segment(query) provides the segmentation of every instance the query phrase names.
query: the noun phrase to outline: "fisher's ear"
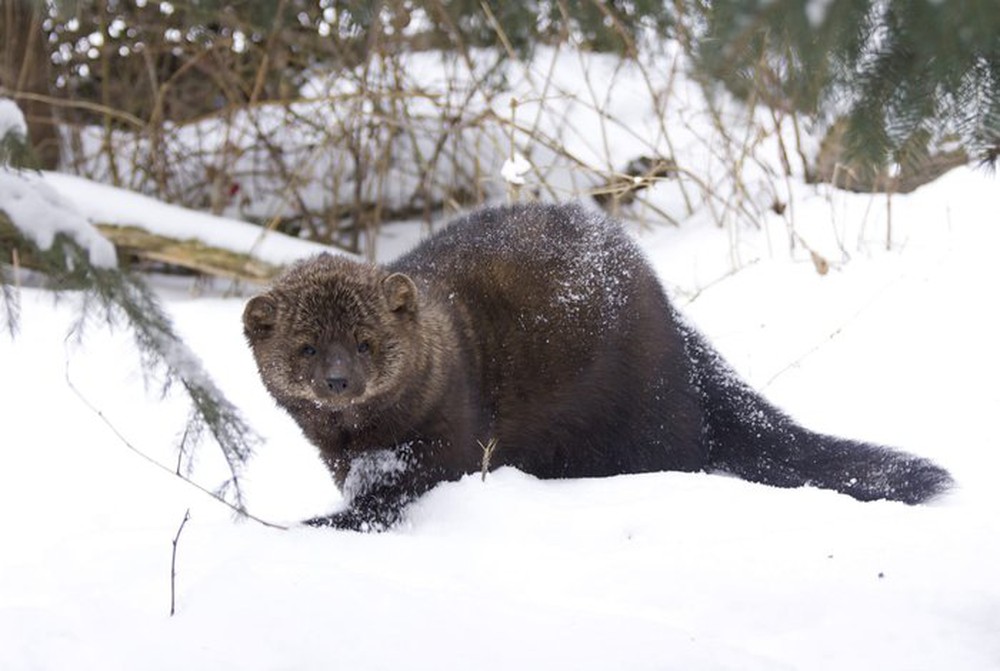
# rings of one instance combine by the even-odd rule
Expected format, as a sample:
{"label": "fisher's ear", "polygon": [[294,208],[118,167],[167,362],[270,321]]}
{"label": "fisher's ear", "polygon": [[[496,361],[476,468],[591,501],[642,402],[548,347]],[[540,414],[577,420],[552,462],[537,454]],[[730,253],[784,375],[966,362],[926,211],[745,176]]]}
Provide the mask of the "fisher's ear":
{"label": "fisher's ear", "polygon": [[417,289],[412,279],[402,273],[394,273],[382,280],[382,290],[390,311],[401,313],[415,313],[417,309]]}
{"label": "fisher's ear", "polygon": [[257,296],[250,300],[244,309],[243,318],[245,336],[251,341],[257,340],[266,337],[274,328],[277,321],[277,302],[270,296],[265,294]]}

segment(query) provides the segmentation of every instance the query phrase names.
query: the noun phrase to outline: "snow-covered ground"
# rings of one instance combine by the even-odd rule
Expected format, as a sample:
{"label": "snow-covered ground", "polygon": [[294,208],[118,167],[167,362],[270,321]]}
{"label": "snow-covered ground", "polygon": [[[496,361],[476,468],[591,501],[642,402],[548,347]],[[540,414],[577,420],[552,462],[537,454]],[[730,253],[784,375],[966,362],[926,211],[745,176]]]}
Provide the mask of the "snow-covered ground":
{"label": "snow-covered ground", "polygon": [[[838,263],[823,277],[801,253],[789,257],[782,222],[740,236],[705,224],[635,232],[680,307],[752,383],[812,428],[904,447],[950,468],[959,486],[929,506],[861,502],[827,491],[774,489],[717,475],[664,473],[575,481],[540,481],[509,469],[440,486],[413,507],[407,525],[377,536],[298,527],[283,531],[233,519],[228,509],[132,452],[87,404],[94,406],[135,448],[172,468],[187,409],[179,392],[161,398],[156,380],[144,380],[129,334],[91,329],[82,344],[65,338],[77,299],[22,289],[21,332],[15,340],[0,337],[0,522],[0,669],[916,669],[1000,669],[1000,396],[995,261],[1000,235],[996,177],[963,168],[891,204],[894,247],[883,250],[887,199],[796,188],[796,226],[811,245]],[[176,279],[157,283],[181,333],[264,439],[245,473],[250,512],[275,523],[289,523],[331,509],[340,499],[312,448],[265,394],[241,335],[242,299],[214,296]],[[130,196],[52,177],[49,184],[76,202],[125,207]],[[208,444],[202,447],[194,478],[211,488],[226,476],[225,465]],[[190,508],[177,548],[176,615],[169,618],[172,539]],[[134,210],[159,220],[154,206]],[[851,260],[842,264],[837,237]]]}

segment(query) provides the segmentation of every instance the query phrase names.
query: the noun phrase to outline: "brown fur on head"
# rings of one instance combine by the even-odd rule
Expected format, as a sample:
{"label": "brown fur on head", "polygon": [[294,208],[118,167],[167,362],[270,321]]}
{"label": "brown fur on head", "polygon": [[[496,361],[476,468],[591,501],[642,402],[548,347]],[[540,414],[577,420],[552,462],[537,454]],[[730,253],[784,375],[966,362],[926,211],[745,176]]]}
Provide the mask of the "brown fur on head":
{"label": "brown fur on head", "polygon": [[339,413],[346,424],[362,424],[392,399],[400,386],[398,381],[413,361],[407,354],[417,348],[409,340],[415,338],[420,294],[410,277],[340,257],[324,254],[294,266],[276,282],[271,290],[250,300],[243,313],[244,332],[254,354],[263,381],[278,402],[293,411],[298,406]]}

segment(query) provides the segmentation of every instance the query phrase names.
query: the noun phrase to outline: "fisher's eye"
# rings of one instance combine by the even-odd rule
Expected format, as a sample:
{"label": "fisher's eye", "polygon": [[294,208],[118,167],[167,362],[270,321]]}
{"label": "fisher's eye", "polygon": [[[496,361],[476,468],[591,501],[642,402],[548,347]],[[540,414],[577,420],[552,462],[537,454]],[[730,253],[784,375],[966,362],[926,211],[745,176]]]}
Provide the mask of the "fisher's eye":
{"label": "fisher's eye", "polygon": [[301,355],[307,357],[314,357],[317,353],[317,349],[312,345],[308,344],[301,347],[300,352]]}
{"label": "fisher's eye", "polygon": [[370,343],[366,340],[363,340],[358,343],[357,349],[359,353],[364,354],[369,353],[371,349]]}

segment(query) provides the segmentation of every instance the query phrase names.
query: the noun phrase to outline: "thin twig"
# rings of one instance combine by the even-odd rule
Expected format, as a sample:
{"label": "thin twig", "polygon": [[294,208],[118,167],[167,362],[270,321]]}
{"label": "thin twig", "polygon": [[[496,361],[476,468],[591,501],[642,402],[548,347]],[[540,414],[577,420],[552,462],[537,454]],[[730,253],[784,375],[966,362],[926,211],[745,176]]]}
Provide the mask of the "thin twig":
{"label": "thin twig", "polygon": [[178,455],[175,472],[176,475],[180,476],[181,472],[182,460],[184,455],[188,436],[190,429],[190,425],[186,426],[179,445],[178,451]]}
{"label": "thin twig", "polygon": [[233,504],[194,481],[174,471],[140,450],[131,443],[104,414],[87,399],[74,384],[71,379],[67,365],[65,373],[65,379],[69,387],[82,403],[98,417],[126,447],[140,457],[161,470],[181,480],[206,495],[229,508],[240,516],[250,519],[268,527],[287,531],[288,527],[266,521]]}
{"label": "thin twig", "polygon": [[498,439],[495,437],[491,437],[485,445],[481,442],[477,441],[483,452],[482,463],[481,465],[482,481],[485,482],[487,474],[489,470],[492,457],[498,445]]}
{"label": "thin twig", "polygon": [[878,289],[855,311],[822,339],[818,341],[810,348],[776,372],[761,386],[761,390],[766,390],[779,378],[792,369],[797,367],[804,361],[826,345],[839,337],[844,329],[848,327],[880,300],[883,295],[892,289],[907,276],[902,273]]}
{"label": "thin twig", "polygon": [[23,91],[13,91],[0,87],[0,93],[16,100],[24,100],[43,103],[52,106],[87,110],[121,120],[138,129],[142,129],[146,126],[146,122],[136,116],[129,113],[109,106],[82,100],[68,100],[47,95]]}
{"label": "thin twig", "polygon": [[179,539],[185,525],[190,518],[190,508],[188,508],[180,524],[176,534],[172,541],[171,573],[170,584],[170,617],[174,616],[175,612],[175,594],[176,572],[176,563],[177,547]]}

